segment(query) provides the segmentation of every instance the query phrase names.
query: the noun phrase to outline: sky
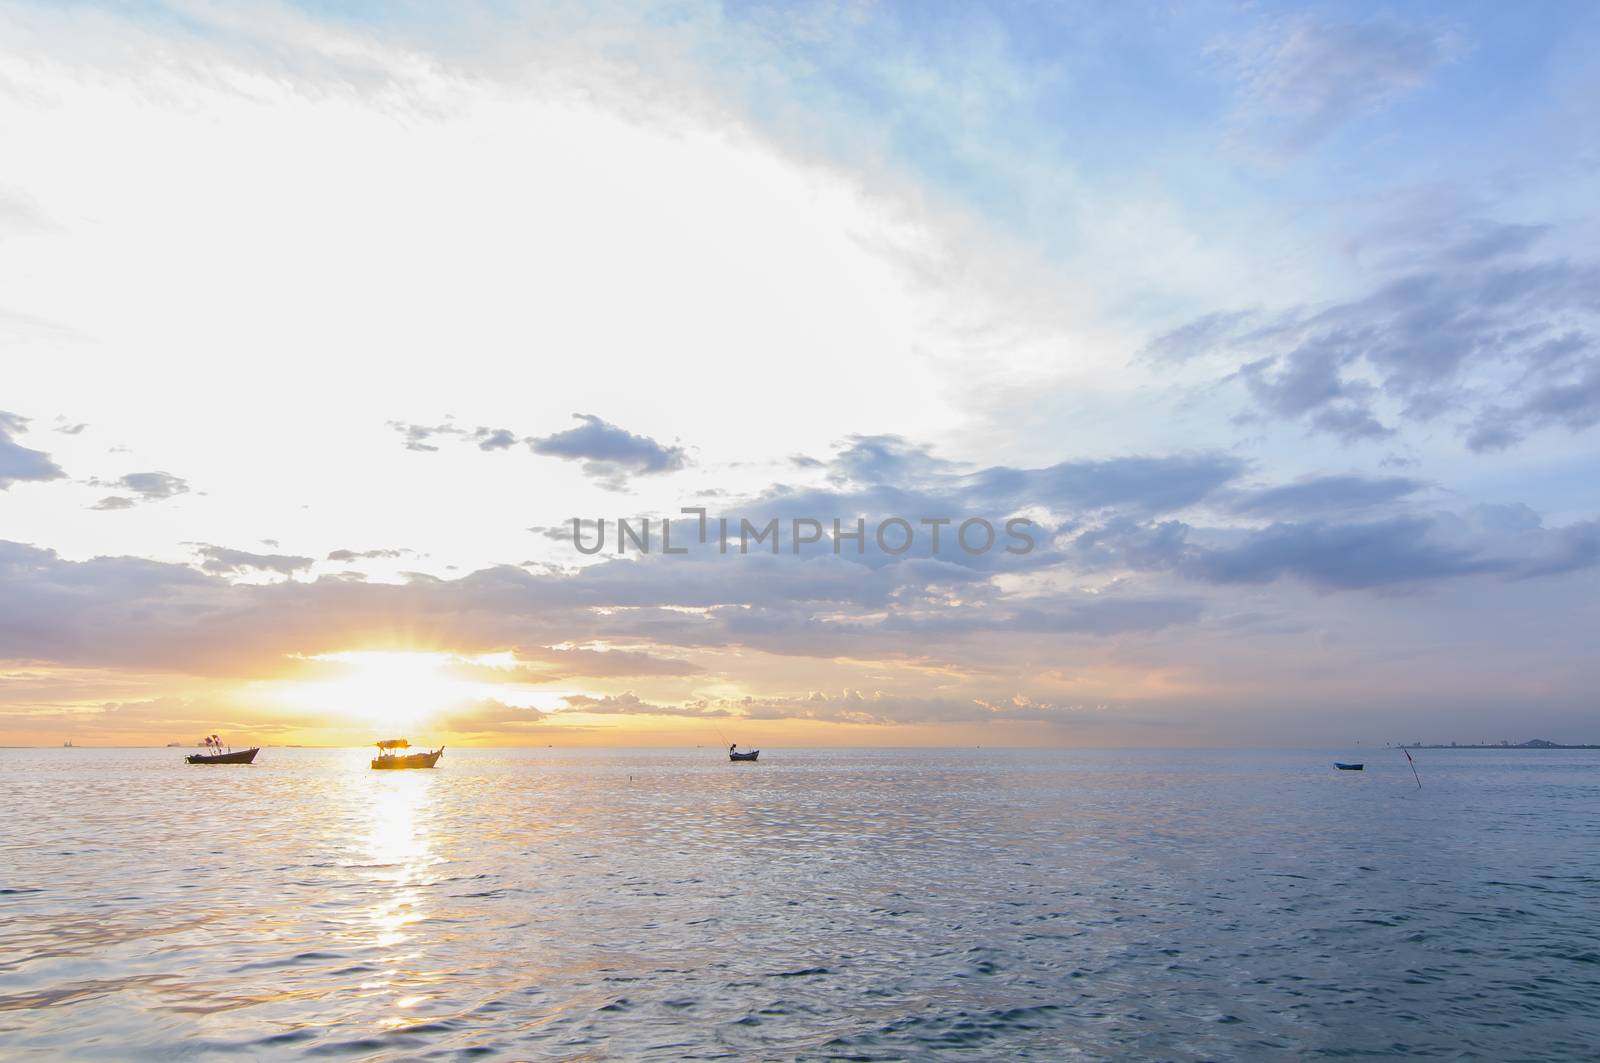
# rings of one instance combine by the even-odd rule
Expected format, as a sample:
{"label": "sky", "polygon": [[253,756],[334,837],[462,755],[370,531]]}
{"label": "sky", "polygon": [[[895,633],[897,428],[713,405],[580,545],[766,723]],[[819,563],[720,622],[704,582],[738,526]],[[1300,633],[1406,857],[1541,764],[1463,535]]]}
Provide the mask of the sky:
{"label": "sky", "polygon": [[[190,744],[213,732],[239,743],[359,744],[393,734],[463,745],[1350,745],[1391,741],[1599,741],[1600,259],[1594,254],[1600,165],[1600,10],[1586,4],[714,4],[634,4],[0,3],[0,745]],[[616,520],[698,524],[780,521],[779,549],[616,550]],[[1032,521],[1034,550],[953,548],[950,530],[969,519]],[[793,520],[867,522],[867,541],[791,545]],[[918,535],[904,553],[873,540],[897,516]],[[612,533],[598,554],[577,549],[572,521]],[[938,551],[923,520],[951,519]]]}

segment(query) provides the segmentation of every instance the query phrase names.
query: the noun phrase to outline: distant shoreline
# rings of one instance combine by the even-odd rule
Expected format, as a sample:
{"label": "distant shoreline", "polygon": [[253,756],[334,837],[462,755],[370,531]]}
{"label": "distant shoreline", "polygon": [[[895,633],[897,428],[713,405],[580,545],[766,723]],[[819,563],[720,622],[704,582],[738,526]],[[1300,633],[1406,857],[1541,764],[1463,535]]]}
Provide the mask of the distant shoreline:
{"label": "distant shoreline", "polygon": [[1564,744],[1541,741],[1516,744],[1399,744],[1394,748],[1431,750],[1448,749],[1506,750],[1526,751],[1531,750],[1591,750],[1600,749],[1600,744]]}

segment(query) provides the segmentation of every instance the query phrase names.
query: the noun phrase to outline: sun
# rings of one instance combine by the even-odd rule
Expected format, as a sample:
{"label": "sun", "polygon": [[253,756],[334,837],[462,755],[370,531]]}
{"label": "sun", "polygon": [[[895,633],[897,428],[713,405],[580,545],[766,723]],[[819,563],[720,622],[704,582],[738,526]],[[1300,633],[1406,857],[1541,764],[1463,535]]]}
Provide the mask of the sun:
{"label": "sun", "polygon": [[381,737],[404,737],[411,728],[424,725],[443,711],[470,700],[477,693],[476,685],[450,673],[461,658],[447,653],[416,651],[346,651],[305,658],[329,669],[327,677],[280,684],[280,695],[293,707],[320,711],[369,724],[385,732]]}

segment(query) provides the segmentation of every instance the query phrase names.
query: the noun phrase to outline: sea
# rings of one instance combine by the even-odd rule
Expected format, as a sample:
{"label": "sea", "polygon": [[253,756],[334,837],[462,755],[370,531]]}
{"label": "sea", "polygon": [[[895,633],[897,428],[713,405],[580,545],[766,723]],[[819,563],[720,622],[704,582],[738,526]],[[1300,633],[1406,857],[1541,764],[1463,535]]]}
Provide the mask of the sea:
{"label": "sea", "polygon": [[[265,748],[251,767],[186,766],[180,749],[0,749],[0,1059],[681,1060],[1282,1060],[1315,1058],[1600,1059],[1600,751],[1416,750],[1417,778],[1399,749],[1256,750],[764,749],[757,764],[730,764],[722,750],[448,749],[434,771],[371,772],[367,750]],[[1333,759],[1365,761],[1362,773],[1334,771]]]}

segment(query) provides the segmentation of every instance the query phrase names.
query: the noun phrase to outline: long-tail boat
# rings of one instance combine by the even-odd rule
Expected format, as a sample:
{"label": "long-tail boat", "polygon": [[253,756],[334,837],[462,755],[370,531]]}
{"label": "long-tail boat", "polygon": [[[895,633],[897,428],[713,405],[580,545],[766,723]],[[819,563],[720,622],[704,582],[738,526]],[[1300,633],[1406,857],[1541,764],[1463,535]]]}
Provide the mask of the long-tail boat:
{"label": "long-tail boat", "polygon": [[408,754],[395,752],[411,748],[407,739],[389,739],[376,742],[379,752],[377,757],[373,758],[370,765],[372,769],[392,769],[433,768],[444,751],[442,746],[437,750],[427,752]]}
{"label": "long-tail boat", "polygon": [[224,744],[218,735],[207,736],[204,743],[208,752],[188,755],[185,760],[190,764],[251,764],[259,751],[259,747],[254,747],[234,752]]}

